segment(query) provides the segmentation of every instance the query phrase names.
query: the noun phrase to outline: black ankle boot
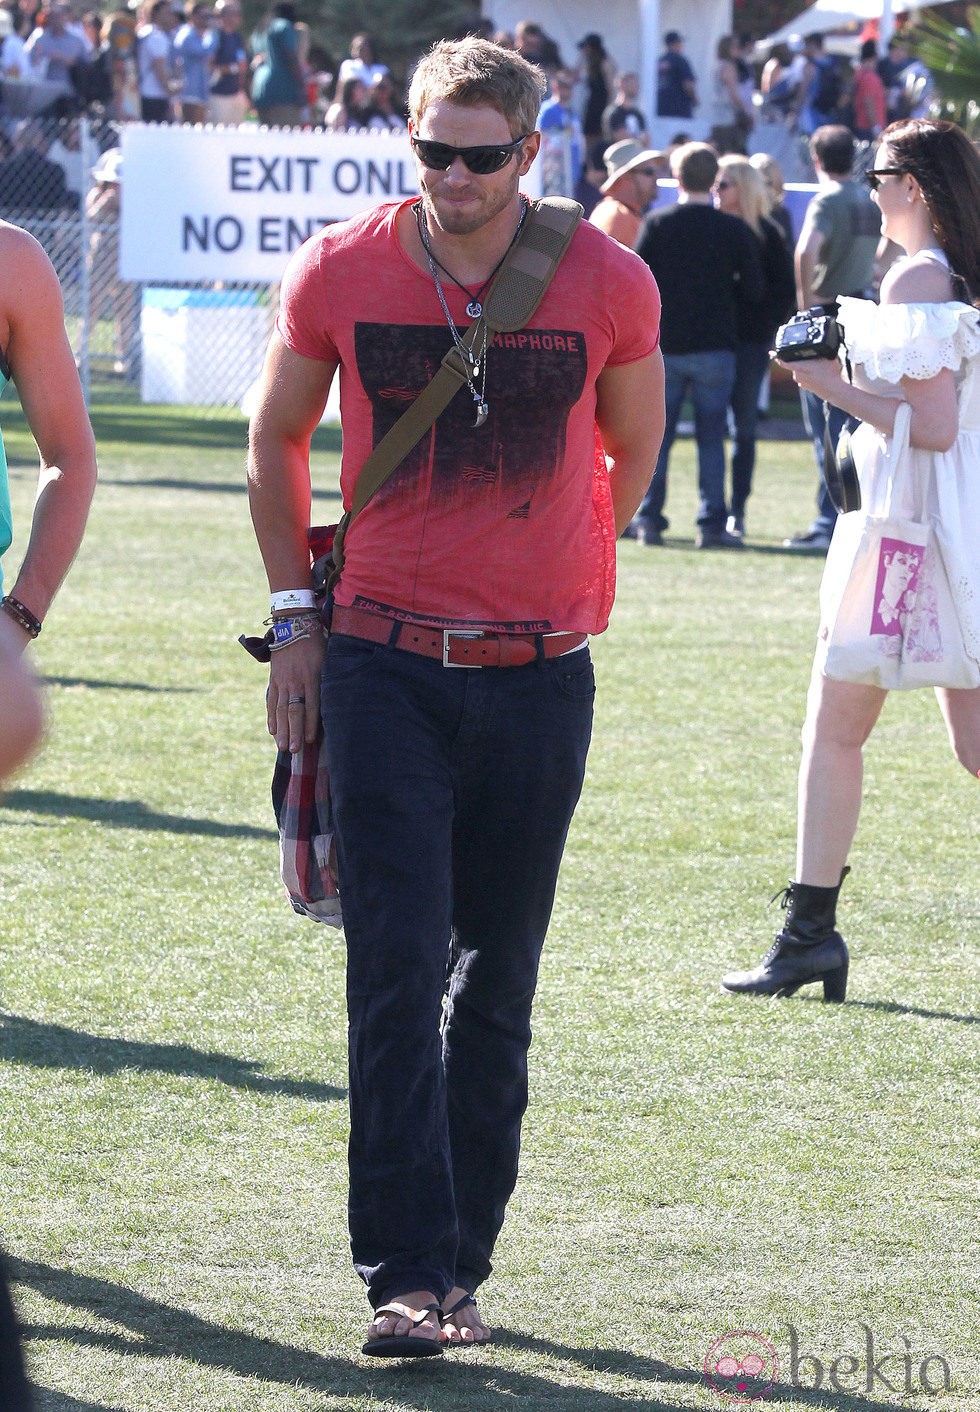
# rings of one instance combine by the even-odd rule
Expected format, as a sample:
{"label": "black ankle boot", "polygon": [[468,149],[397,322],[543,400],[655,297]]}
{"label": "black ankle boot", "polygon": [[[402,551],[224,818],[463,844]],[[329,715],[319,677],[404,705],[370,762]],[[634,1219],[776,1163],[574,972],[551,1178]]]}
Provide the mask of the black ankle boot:
{"label": "black ankle boot", "polygon": [[802,985],[822,981],[825,1001],[843,1002],[846,994],[849,954],[842,937],[835,929],[836,904],[840,888],[849,870],[846,866],[836,887],[819,887],[792,881],[780,897],[786,913],[785,923],[760,965],[750,971],[728,973],[722,980],[722,988],[732,993],[785,997],[793,995]]}

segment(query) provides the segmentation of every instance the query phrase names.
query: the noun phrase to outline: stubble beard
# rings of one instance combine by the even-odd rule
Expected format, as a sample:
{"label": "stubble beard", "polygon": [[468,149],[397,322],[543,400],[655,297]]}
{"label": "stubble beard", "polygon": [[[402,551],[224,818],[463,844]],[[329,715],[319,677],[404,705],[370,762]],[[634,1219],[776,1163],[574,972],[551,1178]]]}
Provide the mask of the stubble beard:
{"label": "stubble beard", "polygon": [[424,211],[431,230],[434,226],[447,235],[464,236],[474,234],[493,221],[496,217],[516,203],[520,178],[515,176],[512,184],[489,195],[483,194],[477,200],[477,204],[460,209],[450,203],[442,201],[423,186],[422,193]]}

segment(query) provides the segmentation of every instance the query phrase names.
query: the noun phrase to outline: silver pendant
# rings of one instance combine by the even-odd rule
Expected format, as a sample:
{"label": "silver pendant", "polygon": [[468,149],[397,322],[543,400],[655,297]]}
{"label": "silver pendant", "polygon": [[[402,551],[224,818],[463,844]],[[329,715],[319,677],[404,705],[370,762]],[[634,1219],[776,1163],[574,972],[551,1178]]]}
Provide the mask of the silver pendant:
{"label": "silver pendant", "polygon": [[474,299],[467,304],[465,311],[468,316],[475,319],[480,317],[483,311],[482,303]]}
{"label": "silver pendant", "polygon": [[481,427],[487,420],[489,409],[487,402],[474,394],[476,403],[476,418],[473,425],[474,429]]}

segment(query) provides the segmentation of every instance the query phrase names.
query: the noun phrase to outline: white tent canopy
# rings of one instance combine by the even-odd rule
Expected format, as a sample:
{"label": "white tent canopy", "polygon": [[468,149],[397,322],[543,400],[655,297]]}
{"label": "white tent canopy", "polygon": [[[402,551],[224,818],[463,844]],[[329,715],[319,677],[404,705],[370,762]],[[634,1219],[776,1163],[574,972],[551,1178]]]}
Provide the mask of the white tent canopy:
{"label": "white tent canopy", "polygon": [[[497,28],[512,31],[519,20],[534,19],[557,42],[564,62],[572,67],[579,62],[578,43],[588,32],[599,32],[616,69],[634,71],[640,75],[641,106],[648,116],[654,146],[664,144],[680,125],[699,138],[707,133],[711,75],[719,38],[732,32],[732,0],[605,0],[601,7],[588,0],[482,0],[482,12]],[[701,104],[698,113],[706,115],[683,124],[676,119],[656,119],[655,67],[663,48],[663,34],[671,29],[679,31],[685,38],[685,53],[695,72]]]}
{"label": "white tent canopy", "polygon": [[[817,0],[807,10],[758,43],[758,48],[767,48],[777,43],[817,33],[826,32],[875,19],[880,21],[880,39],[885,44],[893,31],[893,16],[922,8],[926,0]],[[929,5],[949,3],[949,0],[928,0]]]}

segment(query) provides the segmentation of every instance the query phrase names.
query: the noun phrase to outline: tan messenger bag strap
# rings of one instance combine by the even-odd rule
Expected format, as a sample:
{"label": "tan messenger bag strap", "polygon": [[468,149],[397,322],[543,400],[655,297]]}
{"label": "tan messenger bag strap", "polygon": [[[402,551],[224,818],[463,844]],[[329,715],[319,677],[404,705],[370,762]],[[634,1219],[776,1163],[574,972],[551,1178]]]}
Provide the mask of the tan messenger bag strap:
{"label": "tan messenger bag strap", "polygon": [[[462,338],[467,350],[477,346],[485,328],[490,342],[495,334],[517,332],[532,318],[570,244],[584,211],[579,203],[559,196],[532,201],[519,238],[511,249],[489,289],[482,313]],[[436,374],[365,460],[356,482],[351,510],[345,513],[335,533],[332,552],[334,567],[327,587],[334,588],[343,566],[343,538],[352,519],[363,508],[434,423],[458,390],[468,382],[467,371],[459,351],[454,344],[447,352]]]}

